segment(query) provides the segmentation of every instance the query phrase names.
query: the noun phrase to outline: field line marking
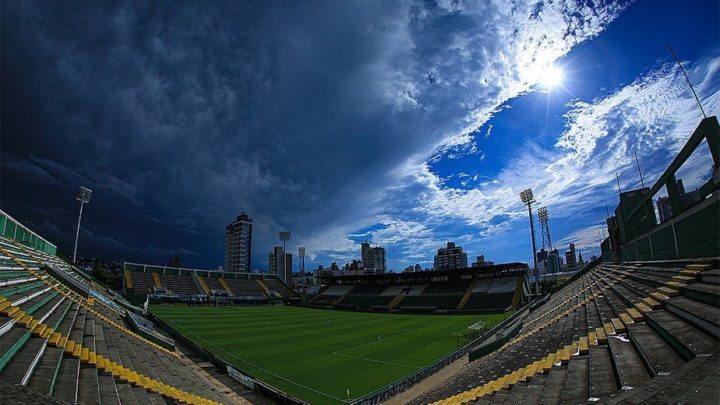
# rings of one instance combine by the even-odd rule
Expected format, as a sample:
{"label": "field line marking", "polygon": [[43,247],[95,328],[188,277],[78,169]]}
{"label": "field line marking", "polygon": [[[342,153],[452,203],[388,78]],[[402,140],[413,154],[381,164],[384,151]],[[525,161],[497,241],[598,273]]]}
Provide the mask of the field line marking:
{"label": "field line marking", "polygon": [[434,342],[423,347],[425,348],[429,348],[439,343],[452,338],[449,336],[445,336],[447,337],[442,337],[438,339]]}
{"label": "field line marking", "polygon": [[382,336],[388,334],[394,332],[394,331],[385,332],[377,336],[375,340],[365,343],[349,347],[332,352],[332,354],[339,354],[346,351],[375,344],[383,342],[402,335],[411,331],[416,330],[416,329],[409,328],[407,329],[399,329],[395,331],[404,331],[392,336],[384,340],[383,340]]}
{"label": "field line marking", "polygon": [[280,379],[308,390],[327,397],[344,403],[347,399],[342,399],[307,386],[284,377],[257,365],[251,362],[241,358],[217,345],[212,342],[181,326],[175,322],[164,319],[167,322],[185,331],[228,355],[237,359],[267,373]]}
{"label": "field line marking", "polygon": [[396,366],[399,366],[409,368],[416,370],[422,368],[416,366],[408,365],[400,363],[389,362],[385,361],[355,356],[345,354],[336,352],[333,352],[332,354],[346,357],[356,359],[373,362]]}

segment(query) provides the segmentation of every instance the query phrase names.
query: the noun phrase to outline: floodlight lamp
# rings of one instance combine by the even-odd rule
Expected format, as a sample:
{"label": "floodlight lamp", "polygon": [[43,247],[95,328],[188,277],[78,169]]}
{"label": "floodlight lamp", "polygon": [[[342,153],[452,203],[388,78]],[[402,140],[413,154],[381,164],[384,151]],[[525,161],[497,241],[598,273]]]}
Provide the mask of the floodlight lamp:
{"label": "floodlight lamp", "polygon": [[527,189],[523,191],[520,194],[521,199],[524,204],[529,204],[527,203],[533,202],[533,194],[532,189]]}
{"label": "floodlight lamp", "polygon": [[76,198],[77,200],[82,202],[83,203],[88,203],[90,199],[92,194],[92,190],[89,189],[81,186],[77,196]]}
{"label": "floodlight lamp", "polygon": [[546,207],[540,207],[538,210],[538,216],[541,221],[547,221],[548,217],[548,211]]}
{"label": "floodlight lamp", "polygon": [[290,240],[290,236],[291,236],[290,232],[286,231],[283,231],[279,233],[279,237],[282,241],[286,241]]}

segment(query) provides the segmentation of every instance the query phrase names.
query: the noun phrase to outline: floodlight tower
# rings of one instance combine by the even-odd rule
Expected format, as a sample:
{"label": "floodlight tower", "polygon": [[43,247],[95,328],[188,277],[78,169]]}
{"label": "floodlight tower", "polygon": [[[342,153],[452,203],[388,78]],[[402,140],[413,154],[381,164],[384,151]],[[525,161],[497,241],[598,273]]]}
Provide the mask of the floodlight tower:
{"label": "floodlight tower", "polygon": [[541,226],[541,230],[543,241],[543,247],[547,246],[548,249],[551,250],[553,249],[551,241],[549,226],[548,221],[549,217],[547,208],[543,206],[538,209],[538,218]]}
{"label": "floodlight tower", "polygon": [[305,258],[305,247],[301,246],[298,248],[299,264],[299,271],[300,273],[304,273],[305,269],[304,256]]}
{"label": "floodlight tower", "polygon": [[534,266],[533,270],[535,277],[535,292],[538,293],[538,272],[536,252],[536,245],[534,229],[534,223],[532,215],[532,205],[535,201],[532,189],[526,189],[520,193],[521,200],[528,208],[531,235],[532,245],[532,255]]}
{"label": "floodlight tower", "polygon": [[[550,234],[549,225],[549,216],[547,208],[543,206],[538,209],[538,215],[539,221],[541,225],[541,230],[543,241],[543,246],[545,247],[547,241],[547,246],[549,252],[553,250]],[[555,272],[555,268],[553,266],[553,272],[556,283],[557,281],[557,276]],[[546,266],[546,275],[547,273],[547,264]]]}
{"label": "floodlight tower", "polygon": [[92,190],[81,186],[77,195],[76,198],[80,203],[80,208],[77,226],[73,257],[73,264],[77,263],[76,262],[77,247],[82,214],[84,204],[89,202],[92,194]]}

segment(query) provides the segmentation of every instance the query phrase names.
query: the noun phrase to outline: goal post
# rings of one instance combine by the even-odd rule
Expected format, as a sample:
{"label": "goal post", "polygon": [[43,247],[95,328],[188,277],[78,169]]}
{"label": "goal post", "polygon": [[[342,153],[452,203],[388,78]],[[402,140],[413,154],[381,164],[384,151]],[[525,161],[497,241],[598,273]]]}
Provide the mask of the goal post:
{"label": "goal post", "polygon": [[472,325],[468,326],[466,333],[467,333],[467,341],[471,341],[481,336],[487,329],[485,321],[480,321]]}

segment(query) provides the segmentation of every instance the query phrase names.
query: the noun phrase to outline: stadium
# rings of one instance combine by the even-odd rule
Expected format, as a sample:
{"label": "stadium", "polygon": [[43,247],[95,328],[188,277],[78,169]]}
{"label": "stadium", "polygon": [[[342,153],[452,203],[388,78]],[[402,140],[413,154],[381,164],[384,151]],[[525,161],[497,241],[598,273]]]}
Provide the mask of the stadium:
{"label": "stadium", "polygon": [[160,405],[189,404],[327,405],[604,404],[720,404],[720,44],[720,2],[634,1],[475,0],[146,2],[4,0],[0,4],[0,404]]}
{"label": "stadium", "polygon": [[[718,265],[720,196],[718,186],[720,127],[715,117],[703,120],[652,188],[623,192],[613,217],[608,218],[610,236],[602,242],[603,255],[545,294],[532,294],[528,281],[531,275],[525,263],[509,263],[445,271],[366,275],[327,275],[319,295],[303,298],[273,274],[244,273],[125,263],[122,291],[107,287],[59,256],[56,246],[2,211],[0,247],[0,380],[4,402],[105,403],[492,403],[506,401],[525,403],[718,403],[720,272]],[[702,200],[662,224],[647,222],[649,195],[670,180],[696,147],[708,145],[713,153],[715,175],[701,190]]]}

